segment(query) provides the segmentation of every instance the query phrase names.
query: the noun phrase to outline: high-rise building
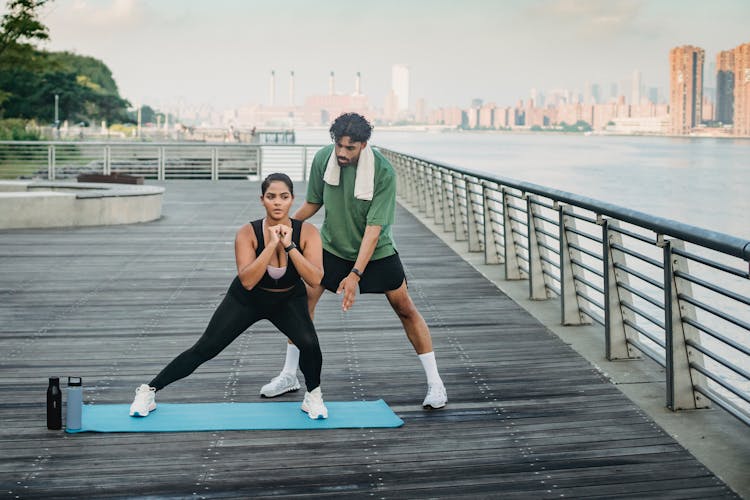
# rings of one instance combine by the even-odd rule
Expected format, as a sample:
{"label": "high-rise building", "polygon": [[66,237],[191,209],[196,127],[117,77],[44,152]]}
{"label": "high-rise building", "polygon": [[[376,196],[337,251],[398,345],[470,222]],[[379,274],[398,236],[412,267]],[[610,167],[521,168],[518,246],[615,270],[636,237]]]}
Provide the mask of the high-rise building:
{"label": "high-rise building", "polygon": [[641,97],[642,81],[641,72],[638,70],[634,70],[632,77],[631,88],[631,96],[630,103],[633,105],[641,105]]}
{"label": "high-rise building", "polygon": [[673,134],[687,134],[700,123],[702,112],[703,67],[705,56],[705,51],[698,47],[686,45],[671,49],[669,54],[670,66],[670,112]]}
{"label": "high-rise building", "polygon": [[392,68],[392,88],[393,92],[397,98],[398,110],[401,111],[408,111],[410,104],[409,98],[410,90],[410,81],[409,66],[402,64],[395,64]]}
{"label": "high-rise building", "polygon": [[734,100],[734,81],[735,77],[734,68],[734,50],[720,51],[717,57],[716,66],[717,70],[716,77],[716,120],[724,124],[729,124],[733,123]]}
{"label": "high-rise building", "polygon": [[734,48],[734,114],[733,119],[735,135],[746,136],[750,136],[750,43],[746,43]]}

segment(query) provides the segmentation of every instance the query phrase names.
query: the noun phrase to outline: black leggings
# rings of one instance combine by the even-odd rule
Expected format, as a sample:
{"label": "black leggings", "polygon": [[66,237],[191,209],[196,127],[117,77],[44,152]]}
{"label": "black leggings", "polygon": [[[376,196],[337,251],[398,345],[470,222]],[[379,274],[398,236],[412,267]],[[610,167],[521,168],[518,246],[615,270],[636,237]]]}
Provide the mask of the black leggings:
{"label": "black leggings", "polygon": [[290,291],[272,292],[259,289],[245,290],[237,276],[230,286],[225,298],[215,311],[204,333],[192,347],[179,355],[164,368],[150,383],[157,391],[172,383],[189,375],[201,364],[215,357],[249,327],[261,319],[267,319],[291,340],[300,350],[299,366],[305,378],[307,390],[311,391],[319,386],[322,363],[322,356],[316,332],[309,314],[305,284],[300,280]]}

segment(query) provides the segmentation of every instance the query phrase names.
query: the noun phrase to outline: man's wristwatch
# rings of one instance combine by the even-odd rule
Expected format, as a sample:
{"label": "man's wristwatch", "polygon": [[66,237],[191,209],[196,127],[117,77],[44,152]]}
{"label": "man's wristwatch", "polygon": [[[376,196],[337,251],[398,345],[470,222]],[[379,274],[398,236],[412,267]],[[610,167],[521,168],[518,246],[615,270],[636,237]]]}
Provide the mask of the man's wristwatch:
{"label": "man's wristwatch", "polygon": [[350,272],[356,275],[361,279],[362,277],[362,272],[360,271],[356,268],[352,268]]}
{"label": "man's wristwatch", "polygon": [[285,252],[288,253],[298,247],[296,245],[294,242],[290,242],[292,243],[288,246],[284,248]]}

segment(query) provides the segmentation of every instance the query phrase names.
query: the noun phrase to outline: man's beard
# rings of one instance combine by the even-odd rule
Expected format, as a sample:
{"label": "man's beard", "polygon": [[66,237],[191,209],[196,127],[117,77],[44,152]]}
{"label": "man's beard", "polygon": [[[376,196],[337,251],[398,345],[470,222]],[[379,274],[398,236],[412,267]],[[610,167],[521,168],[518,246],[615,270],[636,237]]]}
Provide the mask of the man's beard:
{"label": "man's beard", "polygon": [[342,162],[337,156],[337,162],[340,168],[341,167],[356,166],[358,158],[344,162]]}

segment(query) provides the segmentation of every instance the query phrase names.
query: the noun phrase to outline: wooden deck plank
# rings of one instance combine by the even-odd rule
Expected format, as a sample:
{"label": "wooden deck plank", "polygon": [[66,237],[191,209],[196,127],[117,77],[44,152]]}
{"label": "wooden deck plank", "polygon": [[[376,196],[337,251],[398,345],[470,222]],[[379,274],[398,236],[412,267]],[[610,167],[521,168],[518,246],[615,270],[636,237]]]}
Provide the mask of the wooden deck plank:
{"label": "wooden deck plank", "polygon": [[[9,497],[44,498],[127,496],[241,498],[250,496],[325,497],[376,496],[383,498],[471,497],[541,498],[576,497],[734,498],[734,493],[655,424],[587,362],[491,284],[401,208],[395,232],[415,302],[431,327],[439,366],[449,391],[449,407],[428,413],[420,405],[425,390],[424,373],[399,324],[382,296],[360,296],[352,312],[341,313],[338,296],[324,294],[315,319],[324,355],[323,389],[326,400],[385,399],[406,423],[399,429],[67,435],[45,429],[44,396],[47,375],[83,376],[87,403],[127,403],[135,386],[146,381],[198,337],[234,274],[232,238],[238,225],[261,214],[257,183],[236,182],[168,181],[162,220],[130,226],[0,231],[0,418],[0,491]],[[258,388],[282,367],[285,340],[269,323],[259,323],[188,379],[177,382],[158,395],[161,402],[259,401]],[[280,397],[282,401],[299,401],[301,392]]]}

